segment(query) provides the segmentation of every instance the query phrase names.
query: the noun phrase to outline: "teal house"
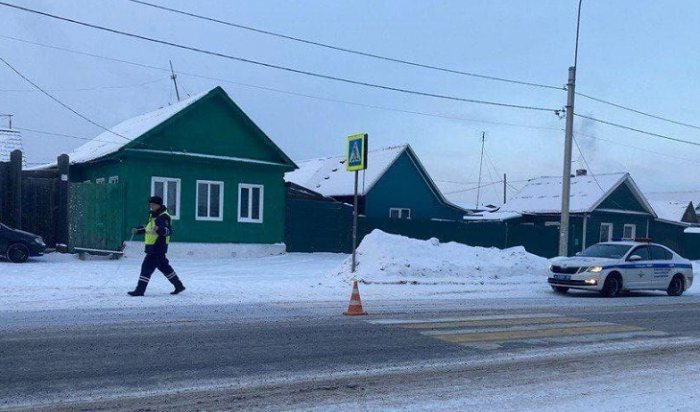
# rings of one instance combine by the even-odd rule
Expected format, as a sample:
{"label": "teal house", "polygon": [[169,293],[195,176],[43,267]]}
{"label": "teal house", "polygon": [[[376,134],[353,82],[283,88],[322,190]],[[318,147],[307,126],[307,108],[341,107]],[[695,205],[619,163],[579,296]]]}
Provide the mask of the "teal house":
{"label": "teal house", "polygon": [[151,194],[163,197],[173,219],[173,242],[242,245],[282,245],[284,234],[285,174],[295,169],[296,165],[233,101],[220,86],[177,103],[125,121],[104,132],[70,154],[70,178],[76,193],[107,192],[108,208],[98,202],[83,199],[84,214],[93,217],[83,220],[84,229],[88,232],[106,221],[117,221],[117,230],[122,239],[129,239],[131,227],[143,222],[147,214],[147,199]]}
{"label": "teal house", "polygon": [[[584,170],[580,170],[571,179],[569,244],[569,253],[572,255],[595,243],[619,239],[632,239],[650,236],[657,217],[656,212],[628,173],[617,173],[590,175]],[[561,176],[532,178],[523,189],[506,202],[494,216],[507,216],[506,221],[535,226],[545,226],[560,227],[562,180]],[[558,238],[548,238],[541,241],[551,244],[552,256],[556,255]]]}
{"label": "teal house", "polygon": [[[418,221],[433,220],[460,221],[468,211],[448,201],[440,191],[410,146],[406,144],[369,151],[367,169],[359,174],[359,213],[369,219],[397,219]],[[284,175],[287,181],[343,203],[352,204],[354,191],[354,173],[346,171],[344,156],[309,160],[298,162],[299,169]]]}

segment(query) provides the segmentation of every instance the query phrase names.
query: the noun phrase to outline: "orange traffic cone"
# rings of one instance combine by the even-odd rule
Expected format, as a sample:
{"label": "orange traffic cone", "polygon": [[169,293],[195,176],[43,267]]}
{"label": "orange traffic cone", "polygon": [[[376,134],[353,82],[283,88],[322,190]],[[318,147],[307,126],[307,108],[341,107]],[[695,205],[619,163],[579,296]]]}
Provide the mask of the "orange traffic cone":
{"label": "orange traffic cone", "polygon": [[359,292],[358,282],[355,279],[353,286],[351,297],[348,310],[343,314],[349,316],[354,316],[367,315],[367,312],[363,311],[361,300]]}

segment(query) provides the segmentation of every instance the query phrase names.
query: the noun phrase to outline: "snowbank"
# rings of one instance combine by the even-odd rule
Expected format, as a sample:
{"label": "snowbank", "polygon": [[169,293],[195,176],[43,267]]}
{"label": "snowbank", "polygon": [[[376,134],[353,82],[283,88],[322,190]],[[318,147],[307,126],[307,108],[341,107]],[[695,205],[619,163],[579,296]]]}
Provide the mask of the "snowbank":
{"label": "snowbank", "polygon": [[549,264],[547,259],[530,254],[522,246],[506,249],[474,247],[453,242],[441,243],[435,238],[424,241],[375,230],[364,238],[357,251],[357,272],[353,275],[351,271],[351,257],[341,265],[338,274],[348,279],[354,277],[367,283],[462,284],[466,285],[503,284],[543,284]]}

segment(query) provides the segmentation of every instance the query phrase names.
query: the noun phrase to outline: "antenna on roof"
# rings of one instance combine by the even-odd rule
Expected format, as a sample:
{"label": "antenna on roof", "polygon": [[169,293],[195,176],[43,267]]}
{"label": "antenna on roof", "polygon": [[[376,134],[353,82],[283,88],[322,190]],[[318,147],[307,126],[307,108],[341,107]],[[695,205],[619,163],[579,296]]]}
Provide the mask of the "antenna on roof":
{"label": "antenna on roof", "polygon": [[171,71],[171,75],[170,77],[173,81],[175,89],[176,95],[178,102],[180,101],[180,96],[177,81],[177,76],[174,72],[173,66],[171,60],[169,60]]}
{"label": "antenna on roof", "polygon": [[12,129],[12,117],[15,115],[11,114],[0,114],[0,117],[6,117],[8,120],[8,129]]}
{"label": "antenna on roof", "polygon": [[484,153],[485,137],[485,131],[482,131],[482,135],[481,138],[482,142],[481,149],[481,156],[479,170],[479,177],[477,189],[476,206],[477,210],[479,208],[480,194],[481,185],[482,171]]}

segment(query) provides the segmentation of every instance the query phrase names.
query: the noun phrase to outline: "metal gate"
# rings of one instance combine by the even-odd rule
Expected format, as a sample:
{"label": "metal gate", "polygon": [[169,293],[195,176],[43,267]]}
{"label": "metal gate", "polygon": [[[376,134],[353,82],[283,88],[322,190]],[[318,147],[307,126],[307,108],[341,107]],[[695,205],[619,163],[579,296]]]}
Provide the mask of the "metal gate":
{"label": "metal gate", "polygon": [[115,251],[120,250],[125,239],[124,223],[125,219],[125,188],[123,183],[98,184],[90,183],[71,183],[69,206],[70,223],[69,227],[70,249],[76,248]]}

